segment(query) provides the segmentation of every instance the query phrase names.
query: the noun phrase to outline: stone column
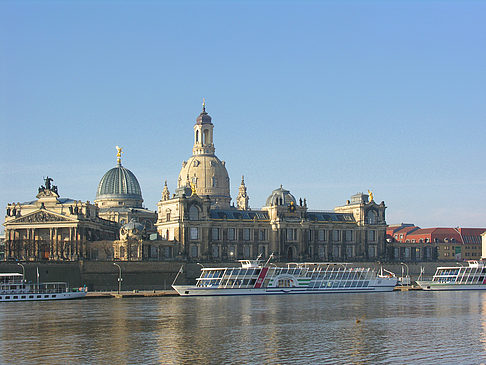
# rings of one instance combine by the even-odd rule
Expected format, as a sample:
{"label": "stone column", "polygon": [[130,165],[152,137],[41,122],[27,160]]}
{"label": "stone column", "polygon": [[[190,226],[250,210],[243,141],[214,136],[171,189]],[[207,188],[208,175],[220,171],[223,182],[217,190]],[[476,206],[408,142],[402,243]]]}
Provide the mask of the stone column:
{"label": "stone column", "polygon": [[69,227],[69,243],[67,249],[67,253],[66,255],[71,262],[73,260],[72,253],[73,235],[74,228],[73,227]]}

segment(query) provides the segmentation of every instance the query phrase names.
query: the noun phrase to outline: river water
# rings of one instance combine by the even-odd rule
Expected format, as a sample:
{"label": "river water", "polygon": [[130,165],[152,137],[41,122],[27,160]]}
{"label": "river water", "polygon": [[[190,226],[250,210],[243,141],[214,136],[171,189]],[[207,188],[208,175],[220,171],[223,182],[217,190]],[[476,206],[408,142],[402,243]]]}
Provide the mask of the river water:
{"label": "river water", "polygon": [[370,294],[337,294],[270,296],[125,298],[121,299],[89,299],[68,301],[0,303],[0,364],[27,364],[32,363],[59,364],[73,363],[94,364],[177,364],[186,363],[209,364],[308,364],[312,363],[379,364],[477,364],[486,363],[486,292],[394,292]]}

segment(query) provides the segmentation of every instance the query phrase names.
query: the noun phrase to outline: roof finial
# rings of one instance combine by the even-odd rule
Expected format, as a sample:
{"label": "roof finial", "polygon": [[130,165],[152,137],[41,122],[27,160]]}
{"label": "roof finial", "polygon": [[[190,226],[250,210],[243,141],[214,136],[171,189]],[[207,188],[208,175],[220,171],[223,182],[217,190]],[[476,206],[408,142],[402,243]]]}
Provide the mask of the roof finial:
{"label": "roof finial", "polygon": [[123,152],[121,147],[117,146],[116,147],[117,153],[116,157],[117,155],[117,162],[120,166],[121,164],[121,156]]}
{"label": "roof finial", "polygon": [[203,108],[203,112],[205,112],[205,98],[203,98],[203,103],[202,104]]}

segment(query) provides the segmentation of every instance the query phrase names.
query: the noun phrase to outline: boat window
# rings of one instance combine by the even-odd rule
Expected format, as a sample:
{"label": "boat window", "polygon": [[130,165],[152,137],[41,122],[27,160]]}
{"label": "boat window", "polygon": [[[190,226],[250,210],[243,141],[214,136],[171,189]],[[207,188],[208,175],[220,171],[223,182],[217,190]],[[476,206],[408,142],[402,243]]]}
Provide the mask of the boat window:
{"label": "boat window", "polygon": [[13,299],[18,299],[18,296],[13,296]]}
{"label": "boat window", "polygon": [[23,295],[22,294],[21,299],[26,299],[26,297],[27,296]]}
{"label": "boat window", "polygon": [[6,296],[5,299],[10,299],[10,296]]}
{"label": "boat window", "polygon": [[37,298],[41,298],[41,295],[37,295]]}
{"label": "boat window", "polygon": [[48,295],[44,295],[44,298],[48,298],[50,296]]}
{"label": "boat window", "polygon": [[51,296],[54,298],[57,296],[55,294]]}
{"label": "boat window", "polygon": [[29,295],[29,298],[34,298],[34,296],[33,295]]}
{"label": "boat window", "polygon": [[251,279],[250,284],[252,286],[254,286],[256,282],[257,279]]}

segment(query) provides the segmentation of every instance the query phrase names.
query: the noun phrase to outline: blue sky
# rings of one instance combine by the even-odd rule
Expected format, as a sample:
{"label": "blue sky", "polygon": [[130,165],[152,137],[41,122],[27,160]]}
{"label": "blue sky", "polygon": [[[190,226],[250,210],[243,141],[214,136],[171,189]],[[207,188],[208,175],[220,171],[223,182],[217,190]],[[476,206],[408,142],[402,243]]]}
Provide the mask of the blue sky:
{"label": "blue sky", "polygon": [[2,129],[0,204],[32,200],[46,175],[53,177],[62,197],[93,201],[100,178],[116,164],[115,145],[124,147],[123,164],[139,178],[146,207],[155,210],[165,179],[173,193],[182,161],[191,156],[194,121],[200,111],[203,96],[214,122],[216,155],[227,162],[233,198],[244,173],[252,208],[261,208],[270,192],[281,184],[297,197],[306,198],[311,209],[328,210],[345,203],[352,194],[372,189],[376,201],[386,201],[388,223],[411,222],[423,227],[444,226],[486,227],[486,171],[484,167],[486,120],[486,2],[474,1],[206,1],[202,2],[112,1],[0,1],[0,122]]}

